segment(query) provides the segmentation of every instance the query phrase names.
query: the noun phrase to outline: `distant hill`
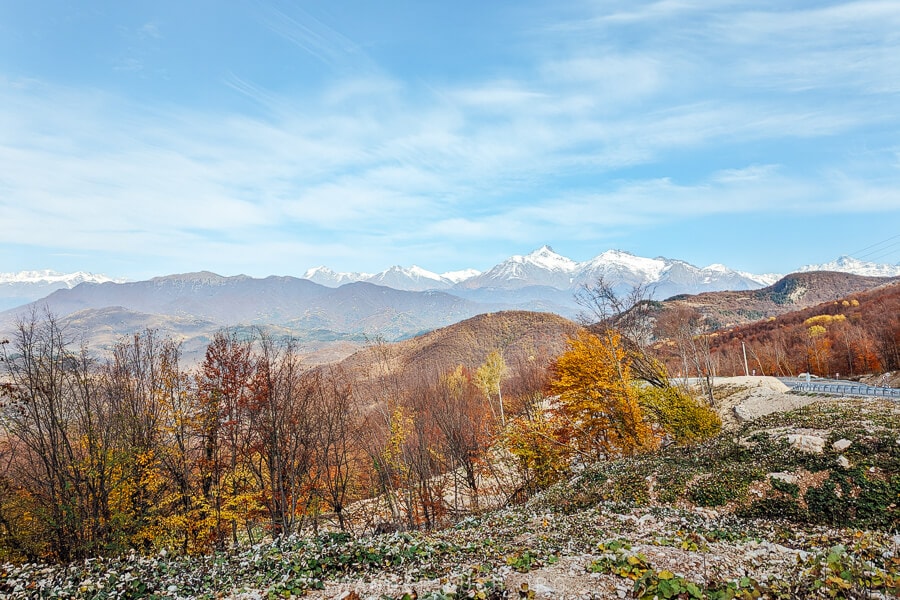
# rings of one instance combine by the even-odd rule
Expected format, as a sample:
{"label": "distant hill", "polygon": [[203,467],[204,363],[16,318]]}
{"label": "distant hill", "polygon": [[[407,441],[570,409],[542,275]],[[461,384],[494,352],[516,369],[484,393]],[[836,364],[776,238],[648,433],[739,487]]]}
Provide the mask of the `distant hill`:
{"label": "distant hill", "polygon": [[899,278],[870,277],[838,272],[813,271],[787,275],[770,286],[755,290],[710,292],[693,295],[680,295],[672,297],[657,305],[657,313],[678,308],[694,309],[704,316],[707,330],[715,330],[756,321],[802,309],[888,284]]}
{"label": "distant hill", "polygon": [[388,376],[399,382],[408,381],[423,373],[431,375],[448,372],[460,364],[468,368],[477,368],[492,350],[500,350],[511,372],[532,361],[544,366],[566,349],[566,340],[575,335],[580,325],[555,314],[523,311],[505,311],[479,315],[407,340],[391,344],[370,346],[355,353],[338,364],[359,386],[376,385],[379,379]]}
{"label": "distant hill", "polygon": [[[766,319],[721,330],[709,337],[709,348],[721,374],[743,374],[743,354],[746,347],[750,368],[767,375],[795,375],[804,371],[824,376],[839,373],[843,377],[856,377],[900,370],[900,279],[891,283],[852,293]],[[812,334],[812,326],[819,328]]]}
{"label": "distant hill", "polygon": [[224,277],[208,272],[202,272],[156,278],[147,281],[126,283],[85,283],[70,289],[57,290],[46,298],[0,314],[0,332],[9,332],[17,320],[33,311],[49,311],[92,346],[100,348],[110,345],[113,339],[150,327],[185,341],[187,347],[200,347],[218,329],[237,326],[264,326],[282,335],[290,335],[311,343],[350,341],[363,342],[368,336],[397,340],[453,323],[480,313],[503,308],[501,304],[478,303],[440,292],[410,292],[359,282],[335,288],[328,288],[303,279],[288,277],[251,278],[246,276]]}

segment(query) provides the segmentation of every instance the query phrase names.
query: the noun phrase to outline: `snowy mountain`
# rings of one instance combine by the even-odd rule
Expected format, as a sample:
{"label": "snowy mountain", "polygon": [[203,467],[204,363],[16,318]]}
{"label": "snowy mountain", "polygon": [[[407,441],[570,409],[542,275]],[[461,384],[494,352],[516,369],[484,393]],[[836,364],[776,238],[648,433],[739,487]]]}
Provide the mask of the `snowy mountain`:
{"label": "snowy mountain", "polygon": [[303,278],[328,287],[338,287],[347,283],[351,283],[359,281],[364,281],[374,275],[356,272],[336,272],[329,268],[324,266],[319,266],[307,270],[302,277]]}
{"label": "snowy mountain", "polygon": [[460,282],[481,274],[476,269],[468,269],[438,274],[414,265],[408,268],[394,266],[384,271],[374,274],[359,272],[336,272],[327,267],[323,266],[312,268],[306,271],[302,278],[330,287],[338,287],[347,283],[366,282],[385,286],[404,291],[418,291],[447,289]]}
{"label": "snowy mountain", "polygon": [[482,273],[473,269],[437,274],[415,266],[408,268],[396,266],[377,274],[355,273],[337,273],[326,267],[318,267],[307,271],[303,278],[331,287],[336,287],[349,282],[363,281],[407,291],[444,290],[470,298],[484,297],[474,292],[505,292],[503,298],[510,299],[510,293],[529,288],[544,288],[531,290],[531,300],[540,299],[558,303],[560,291],[570,293],[584,284],[591,284],[601,277],[623,291],[638,285],[650,286],[655,299],[677,294],[710,291],[754,289],[770,285],[782,277],[777,274],[758,275],[733,270],[719,263],[700,268],[683,261],[664,258],[644,258],[619,250],[609,250],[587,261],[578,262],[557,253],[549,246],[545,245],[526,255],[514,255]]}
{"label": "snowy mountain", "polygon": [[78,272],[65,274],[50,270],[42,270],[38,271],[26,271],[6,273],[0,272],[0,285],[15,284],[56,285],[62,287],[71,288],[83,282],[101,283],[111,281],[125,281],[113,279],[101,274],[95,274],[87,272]]}
{"label": "snowy mountain", "polygon": [[561,289],[570,289],[573,284],[573,277],[578,273],[579,263],[555,253],[550,246],[546,245],[527,255],[514,255],[484,273],[456,284],[466,289],[490,288],[499,289],[514,289],[533,286],[545,286]]}
{"label": "snowy mountain", "polygon": [[445,289],[451,287],[454,283],[439,275],[414,265],[409,268],[394,266],[382,272],[362,280],[371,283],[408,291],[420,291]]}
{"label": "snowy mountain", "polygon": [[468,279],[475,277],[481,274],[481,272],[475,269],[469,269],[460,270],[442,273],[441,276],[454,284],[457,284]]}
{"label": "snowy mountain", "polygon": [[756,289],[772,283],[778,279],[777,275],[755,275],[736,271],[720,264],[700,268],[680,260],[641,257],[619,250],[609,250],[587,261],[577,262],[556,253],[548,246],[543,246],[529,255],[511,257],[479,276],[465,280],[457,285],[457,289],[473,290],[477,289],[516,290],[537,286],[569,291],[584,285],[589,285],[601,278],[623,293],[635,286],[647,286],[653,298],[661,299],[678,294],[711,291]]}
{"label": "snowy mountain", "polygon": [[79,272],[66,274],[50,270],[28,271],[0,273],[0,310],[22,305],[44,297],[58,289],[70,289],[81,283],[125,282],[125,279],[114,279],[101,274],[95,274],[87,272]]}
{"label": "snowy mountain", "polygon": [[863,261],[847,256],[841,256],[837,260],[822,264],[816,265],[806,265],[797,270],[800,272],[823,271],[834,271],[866,276],[885,277],[900,277],[900,264],[894,265],[876,263]]}
{"label": "snowy mountain", "polygon": [[[352,281],[365,281],[407,291],[442,290],[475,300],[502,298],[504,302],[524,301],[549,303],[550,307],[568,306],[573,292],[583,285],[589,285],[602,278],[618,290],[625,292],[638,285],[647,287],[653,299],[664,299],[675,295],[728,290],[736,291],[757,289],[774,284],[783,275],[775,273],[756,274],[735,270],[721,264],[698,267],[687,262],[663,257],[649,258],[637,256],[621,250],[608,250],[585,262],[578,262],[557,253],[549,246],[545,245],[526,255],[514,255],[483,273],[473,270],[451,272],[440,275],[415,266],[408,268],[396,266],[375,275],[360,273],[336,273],[324,267],[309,270],[304,278],[333,287]],[[802,267],[800,271],[824,270],[871,276],[900,276],[900,266],[882,265],[843,257],[830,263]]]}
{"label": "snowy mountain", "polygon": [[470,298],[484,299],[484,293],[503,293],[506,300],[528,288],[528,299],[559,303],[560,290],[568,296],[582,285],[594,283],[601,277],[623,292],[637,285],[648,286],[654,298],[665,298],[671,295],[709,291],[756,289],[774,283],[781,276],[774,274],[757,275],[736,271],[718,263],[701,269],[684,261],[662,258],[644,258],[619,250],[609,250],[587,261],[578,262],[557,253],[549,246],[545,245],[527,255],[514,255],[483,273],[472,269],[439,275],[416,266],[408,268],[396,266],[375,275],[360,273],[337,273],[325,267],[317,267],[306,272],[303,278],[332,287],[355,281],[363,281],[407,291],[444,290]]}

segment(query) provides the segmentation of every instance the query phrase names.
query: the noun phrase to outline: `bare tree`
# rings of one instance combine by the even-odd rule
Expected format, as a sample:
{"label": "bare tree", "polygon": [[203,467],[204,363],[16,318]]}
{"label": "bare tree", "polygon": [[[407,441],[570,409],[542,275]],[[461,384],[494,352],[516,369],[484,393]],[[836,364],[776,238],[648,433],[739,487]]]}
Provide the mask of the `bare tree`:
{"label": "bare tree", "polygon": [[295,343],[290,340],[283,344],[276,344],[267,334],[261,334],[258,354],[255,362],[254,397],[249,406],[249,414],[253,435],[254,450],[257,457],[252,466],[259,485],[263,492],[273,535],[287,535],[297,530],[302,523],[304,510],[312,489],[310,477],[313,457],[312,413],[309,406],[309,396],[303,393],[301,386],[302,370]]}
{"label": "bare tree", "polygon": [[652,286],[641,284],[634,285],[629,289],[619,293],[613,283],[601,276],[592,284],[584,284],[575,295],[575,300],[584,310],[579,319],[584,326],[593,331],[600,332],[615,330],[621,334],[623,346],[633,355],[632,369],[638,377],[650,384],[659,387],[669,386],[665,370],[659,362],[653,358],[649,350],[652,339],[654,302],[650,299],[653,291]]}
{"label": "bare tree", "polygon": [[33,312],[30,317],[18,322],[12,345],[3,344],[2,357],[5,397],[2,422],[7,438],[14,441],[16,456],[8,465],[10,477],[28,490],[35,503],[35,511],[46,527],[49,554],[61,562],[85,556],[108,543],[110,516],[108,502],[112,481],[110,457],[111,433],[110,413],[100,393],[93,372],[93,363],[84,348],[73,352],[61,326],[53,315]]}
{"label": "bare tree", "polygon": [[702,324],[702,315],[696,310],[683,307],[678,307],[662,314],[657,321],[657,331],[661,334],[675,343],[681,364],[682,372],[686,380],[693,371],[701,383],[701,387],[711,406],[715,403],[712,387],[713,368],[712,357],[708,336],[704,335]]}
{"label": "bare tree", "polygon": [[354,466],[359,423],[359,417],[354,406],[351,388],[340,371],[334,368],[312,371],[306,379],[306,391],[313,396],[311,405],[315,415],[315,440],[314,448],[320,483],[324,488],[326,498],[337,518],[341,531],[349,527],[344,511],[347,504],[355,471]]}

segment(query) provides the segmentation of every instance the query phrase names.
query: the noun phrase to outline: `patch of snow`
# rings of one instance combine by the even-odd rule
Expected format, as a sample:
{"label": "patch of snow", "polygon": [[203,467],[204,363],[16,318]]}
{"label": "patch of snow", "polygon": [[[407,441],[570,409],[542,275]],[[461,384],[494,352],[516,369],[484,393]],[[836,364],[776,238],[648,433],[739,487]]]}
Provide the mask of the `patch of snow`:
{"label": "patch of snow", "polygon": [[455,284],[477,276],[481,274],[481,271],[472,268],[463,270],[446,272],[441,274],[441,277]]}

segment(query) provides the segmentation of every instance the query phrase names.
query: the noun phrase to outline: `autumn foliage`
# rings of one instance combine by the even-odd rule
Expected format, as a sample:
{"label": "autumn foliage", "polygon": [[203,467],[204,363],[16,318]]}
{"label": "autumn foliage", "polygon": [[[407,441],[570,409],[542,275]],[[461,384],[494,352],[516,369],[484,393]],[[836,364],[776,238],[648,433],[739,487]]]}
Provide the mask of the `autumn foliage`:
{"label": "autumn foliage", "polygon": [[[555,396],[540,407],[527,411],[515,419],[505,433],[505,445],[519,460],[525,485],[534,488],[546,486],[571,471],[574,464],[616,458],[653,450],[663,442],[685,444],[707,439],[720,431],[721,421],[711,408],[683,391],[668,384],[668,378],[662,366],[646,355],[637,356],[638,349],[633,345],[627,350],[622,333],[608,328],[597,334],[584,330],[569,341],[569,350],[557,358],[548,390]],[[640,379],[632,368],[639,359],[643,367],[654,364],[653,385]]]}
{"label": "autumn foliage", "polygon": [[658,441],[639,404],[639,395],[631,370],[631,358],[623,347],[620,333],[608,329],[599,336],[584,331],[570,341],[570,349],[559,358],[555,367],[556,376],[551,384],[550,391],[558,396],[561,433],[579,453],[592,460],[630,455],[656,447]]}
{"label": "autumn foliage", "polygon": [[[894,284],[784,315],[729,329],[714,331],[704,328],[701,315],[675,311],[658,319],[656,334],[659,339],[656,350],[673,372],[702,377],[708,373],[722,376],[745,375],[744,349],[747,355],[746,371],[760,375],[793,376],[806,372],[821,376],[855,376],[900,369],[900,284]],[[692,319],[695,323],[687,336],[679,334]],[[693,357],[703,357],[700,362]]]}

